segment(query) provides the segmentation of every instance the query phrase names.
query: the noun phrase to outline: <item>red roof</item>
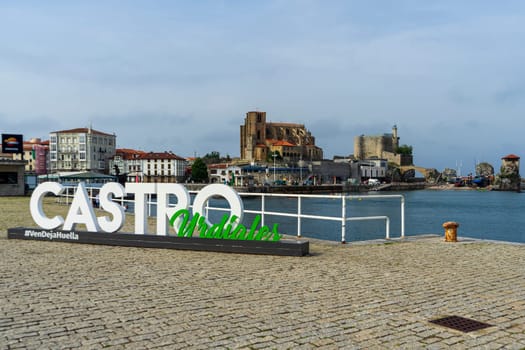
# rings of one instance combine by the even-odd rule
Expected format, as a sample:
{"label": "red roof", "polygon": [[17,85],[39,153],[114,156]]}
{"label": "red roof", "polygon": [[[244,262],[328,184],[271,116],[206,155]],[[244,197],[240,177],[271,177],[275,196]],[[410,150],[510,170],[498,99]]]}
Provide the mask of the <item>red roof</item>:
{"label": "red roof", "polygon": [[280,146],[293,147],[296,145],[294,144],[293,144],[287,141],[282,140],[278,140],[280,141],[277,141],[271,144],[274,146]]}
{"label": "red roof", "polygon": [[507,160],[519,160],[520,158],[519,156],[512,154],[510,154],[504,157],[502,157],[502,159]]}
{"label": "red roof", "polygon": [[141,155],[146,154],[146,152],[138,150],[121,148],[122,149],[116,149],[115,154],[122,157],[123,159],[128,160],[134,159],[138,159]]}
{"label": "red roof", "polygon": [[45,147],[47,148],[49,145],[49,140],[45,140],[47,141],[42,141],[38,142],[34,141],[24,141],[23,143],[23,147],[24,151],[27,151],[32,150],[36,147],[34,146]]}
{"label": "red roof", "polygon": [[113,134],[114,135],[88,128],[76,128],[74,129],[65,130],[57,131],[52,132],[55,133],[89,133],[101,135],[110,136],[116,136]]}
{"label": "red roof", "polygon": [[140,159],[148,159],[155,160],[168,159],[181,160],[185,160],[184,158],[180,157],[175,154],[171,152],[148,152],[150,153],[145,153],[139,156]]}
{"label": "red roof", "polygon": [[217,164],[212,164],[208,165],[208,168],[211,169],[225,169],[229,166],[228,165],[227,163],[215,163]]}

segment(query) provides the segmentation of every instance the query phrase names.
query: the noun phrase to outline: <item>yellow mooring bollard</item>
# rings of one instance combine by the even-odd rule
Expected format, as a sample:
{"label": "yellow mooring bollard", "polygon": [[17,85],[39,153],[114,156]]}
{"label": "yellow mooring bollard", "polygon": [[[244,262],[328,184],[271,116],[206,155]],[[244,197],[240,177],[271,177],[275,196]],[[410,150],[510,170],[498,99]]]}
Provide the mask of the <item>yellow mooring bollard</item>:
{"label": "yellow mooring bollard", "polygon": [[457,222],[454,222],[451,221],[443,223],[443,227],[445,228],[445,242],[457,242],[457,229],[459,225]]}

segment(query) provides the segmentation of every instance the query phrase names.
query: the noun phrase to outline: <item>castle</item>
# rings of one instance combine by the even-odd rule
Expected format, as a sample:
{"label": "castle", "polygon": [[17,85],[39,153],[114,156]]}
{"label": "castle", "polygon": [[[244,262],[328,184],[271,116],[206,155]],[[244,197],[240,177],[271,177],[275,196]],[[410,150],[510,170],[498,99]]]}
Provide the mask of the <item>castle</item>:
{"label": "castle", "polygon": [[381,159],[385,159],[389,162],[394,163],[400,166],[405,166],[412,165],[413,160],[412,155],[407,155],[399,154],[397,151],[399,147],[399,139],[396,125],[394,125],[391,134],[386,133],[379,136],[369,136],[361,135],[354,138],[354,155],[357,159],[361,160],[377,158]]}
{"label": "castle", "polygon": [[300,160],[323,160],[323,150],[319,147],[315,145],[315,139],[303,124],[266,122],[266,112],[256,111],[251,111],[246,113],[244,124],[240,126],[240,151],[241,159],[253,162],[265,162],[271,159],[272,155],[278,153],[284,161],[292,162],[296,162]]}

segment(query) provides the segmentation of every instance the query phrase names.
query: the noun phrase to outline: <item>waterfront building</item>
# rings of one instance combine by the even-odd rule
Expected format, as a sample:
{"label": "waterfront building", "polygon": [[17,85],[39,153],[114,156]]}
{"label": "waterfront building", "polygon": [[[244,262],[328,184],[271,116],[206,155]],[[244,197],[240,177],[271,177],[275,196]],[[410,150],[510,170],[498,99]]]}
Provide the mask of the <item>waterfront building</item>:
{"label": "waterfront building", "polygon": [[500,190],[513,191],[515,190],[520,191],[521,189],[521,177],[519,169],[520,165],[520,157],[514,154],[509,154],[509,155],[502,157],[502,162],[499,175],[498,173],[495,183],[495,188]]}
{"label": "waterfront building", "polygon": [[111,175],[122,177],[124,178],[125,182],[138,182],[139,178],[142,181],[143,174],[142,169],[142,163],[144,161],[140,157],[146,154],[146,152],[138,150],[121,148],[120,149],[116,149],[115,154],[112,158],[109,159],[109,171]]}
{"label": "waterfront building", "polygon": [[513,154],[509,154],[509,155],[502,157],[502,168],[508,168],[507,172],[509,173],[511,172],[515,173],[519,176],[519,167],[520,157],[518,156]]}
{"label": "waterfront building", "polygon": [[26,161],[25,170],[25,174],[40,175],[47,174],[49,166],[49,141],[43,141],[39,138],[33,138],[28,141],[23,141],[23,146],[24,154],[13,154],[13,159],[18,160],[22,160]]}
{"label": "waterfront building", "polygon": [[116,135],[95,130],[90,127],[88,128],[80,128],[51,132],[49,144],[50,154],[50,172],[54,173],[59,172],[85,172],[108,173],[109,167],[109,159],[115,155],[116,143]]}
{"label": "waterfront building", "polygon": [[140,161],[140,178],[137,174],[135,181],[140,179],[141,182],[168,183],[173,183],[185,181],[186,171],[188,164],[185,159],[171,152],[148,152],[137,157]]}
{"label": "waterfront building", "polygon": [[388,169],[388,161],[385,159],[366,159],[359,162],[360,175],[361,179],[385,179]]}
{"label": "waterfront building", "polygon": [[392,129],[392,133],[388,133],[378,136],[369,136],[361,135],[354,138],[354,155],[358,160],[375,159],[373,158],[381,159],[385,159],[400,166],[406,166],[414,164],[412,155],[397,154],[397,150],[399,146],[399,140],[397,127],[395,124]]}
{"label": "waterfront building", "polygon": [[352,170],[351,163],[347,162],[335,162],[331,160],[325,160],[321,161],[314,161],[310,163],[309,168],[309,174],[306,181],[306,184],[320,185],[323,184],[334,184],[343,183],[347,181],[352,177]]}
{"label": "waterfront building", "polygon": [[229,184],[235,186],[243,186],[245,181],[244,182],[245,175],[242,171],[241,167],[237,165],[233,165],[225,163],[220,163],[216,164],[211,164],[207,166],[208,170],[209,177],[210,183],[216,183]]}
{"label": "waterfront building", "polygon": [[266,112],[256,111],[251,111],[246,113],[244,124],[240,126],[240,149],[241,159],[252,162],[266,162],[270,160],[273,155],[277,156],[277,153],[284,161],[293,162],[297,162],[301,160],[321,160],[323,157],[323,150],[319,147],[315,145],[315,137],[305,128],[304,124],[267,122],[266,119]]}

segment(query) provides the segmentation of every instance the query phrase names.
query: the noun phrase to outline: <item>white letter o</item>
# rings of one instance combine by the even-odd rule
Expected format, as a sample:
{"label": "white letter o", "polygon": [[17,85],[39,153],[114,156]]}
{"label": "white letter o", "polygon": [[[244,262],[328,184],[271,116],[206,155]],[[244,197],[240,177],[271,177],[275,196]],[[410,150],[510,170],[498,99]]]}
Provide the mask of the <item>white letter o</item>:
{"label": "white letter o", "polygon": [[[235,215],[238,217],[237,221],[232,224],[232,228],[236,228],[237,224],[242,222],[244,209],[242,200],[236,191],[232,188],[223,184],[209,184],[196,194],[193,204],[193,216],[197,213],[202,216],[204,215],[206,203],[212,196],[221,196],[227,200],[230,206],[231,213],[230,216]],[[206,217],[206,223],[210,228],[211,224]]]}

